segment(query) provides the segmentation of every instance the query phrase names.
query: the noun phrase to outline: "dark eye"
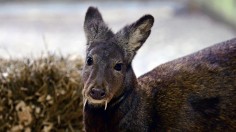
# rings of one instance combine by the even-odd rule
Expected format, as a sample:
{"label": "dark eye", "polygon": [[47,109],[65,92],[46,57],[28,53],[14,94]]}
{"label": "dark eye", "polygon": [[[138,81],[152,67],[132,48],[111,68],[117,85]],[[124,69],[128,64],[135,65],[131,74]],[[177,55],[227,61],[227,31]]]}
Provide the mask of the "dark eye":
{"label": "dark eye", "polygon": [[122,67],[122,63],[117,63],[114,67],[115,70],[117,71],[121,71]]}
{"label": "dark eye", "polygon": [[86,63],[89,67],[90,66],[93,64],[93,60],[92,57],[88,57],[86,61]]}

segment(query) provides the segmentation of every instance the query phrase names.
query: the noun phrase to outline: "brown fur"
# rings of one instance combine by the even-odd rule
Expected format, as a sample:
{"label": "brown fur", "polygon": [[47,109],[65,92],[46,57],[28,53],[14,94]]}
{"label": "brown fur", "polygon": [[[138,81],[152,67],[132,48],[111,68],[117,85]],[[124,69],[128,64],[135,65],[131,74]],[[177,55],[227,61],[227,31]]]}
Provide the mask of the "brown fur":
{"label": "brown fur", "polygon": [[225,130],[232,131],[236,130],[236,103],[236,39],[231,40],[205,49],[193,54],[175,60],[159,66],[141,77],[137,80],[131,65],[134,57],[137,51],[147,39],[151,31],[154,19],[151,15],[145,15],[132,24],[125,27],[115,34],[109,29],[103,21],[102,16],[96,8],[90,7],[86,14],[84,27],[87,38],[86,63],[83,69],[83,80],[85,85],[83,90],[84,102],[84,116],[85,130],[89,132],[105,132],[136,131],[140,132],[155,131],[190,131],[194,130],[199,131],[211,131],[209,130],[221,131]]}
{"label": "brown fur", "polygon": [[147,95],[152,95],[160,121],[158,124],[158,128],[166,130],[185,130],[192,131],[190,130],[201,131],[236,131],[236,38],[231,40],[227,41],[202,50],[196,53],[175,60],[159,66],[153,70],[139,78],[139,83],[144,90],[147,91]]}

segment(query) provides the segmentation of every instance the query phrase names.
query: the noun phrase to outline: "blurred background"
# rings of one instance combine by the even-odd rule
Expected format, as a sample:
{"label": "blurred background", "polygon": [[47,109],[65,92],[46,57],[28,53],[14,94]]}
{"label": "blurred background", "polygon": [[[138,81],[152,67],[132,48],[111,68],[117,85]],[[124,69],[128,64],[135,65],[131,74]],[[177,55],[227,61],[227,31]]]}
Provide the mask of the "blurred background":
{"label": "blurred background", "polygon": [[118,31],[122,27],[135,21],[145,14],[152,14],[155,18],[155,22],[150,36],[144,45],[139,51],[133,62],[135,73],[139,76],[148,71],[161,64],[191,53],[222,41],[236,37],[236,0],[148,0],[134,0],[130,1],[114,0],[99,0],[95,1],[83,0],[0,0],[0,58],[12,59],[29,58],[35,58],[46,55],[48,52],[65,56],[70,55],[72,59],[78,56],[84,57],[85,53],[85,36],[83,30],[83,23],[86,11],[89,6],[94,6],[98,7],[106,23],[111,27],[114,32]]}

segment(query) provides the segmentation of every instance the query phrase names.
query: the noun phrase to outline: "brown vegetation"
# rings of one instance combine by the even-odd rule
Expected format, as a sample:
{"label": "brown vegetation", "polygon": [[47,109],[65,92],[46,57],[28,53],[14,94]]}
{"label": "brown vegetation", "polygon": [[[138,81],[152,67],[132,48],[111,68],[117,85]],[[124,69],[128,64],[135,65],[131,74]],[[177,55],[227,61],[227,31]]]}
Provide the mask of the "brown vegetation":
{"label": "brown vegetation", "polygon": [[29,59],[17,60],[0,60],[0,131],[28,131],[26,132],[35,131],[77,131],[82,130],[82,103],[81,92],[82,86],[80,74],[82,66],[82,61],[79,59],[73,61],[66,58],[51,55],[47,57],[34,60]]}

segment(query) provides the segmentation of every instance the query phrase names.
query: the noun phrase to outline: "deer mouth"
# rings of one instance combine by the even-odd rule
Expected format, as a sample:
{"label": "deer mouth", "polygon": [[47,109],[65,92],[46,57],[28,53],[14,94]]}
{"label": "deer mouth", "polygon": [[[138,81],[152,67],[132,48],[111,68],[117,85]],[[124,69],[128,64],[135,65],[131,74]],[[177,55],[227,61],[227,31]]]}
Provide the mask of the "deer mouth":
{"label": "deer mouth", "polygon": [[84,97],[83,102],[83,107],[85,107],[87,103],[88,104],[95,106],[103,106],[105,111],[107,108],[108,102],[109,104],[109,99],[97,100],[94,99],[90,97]]}
{"label": "deer mouth", "polygon": [[110,96],[109,97],[107,93],[104,97],[100,98],[95,97],[92,95],[91,94],[91,90],[85,90],[84,88],[83,93],[83,107],[87,106],[85,105],[87,104],[94,105],[92,106],[104,107],[104,110],[108,109],[107,108],[107,106],[111,99],[109,98]]}

